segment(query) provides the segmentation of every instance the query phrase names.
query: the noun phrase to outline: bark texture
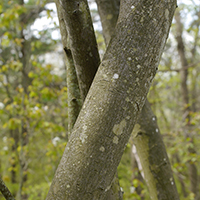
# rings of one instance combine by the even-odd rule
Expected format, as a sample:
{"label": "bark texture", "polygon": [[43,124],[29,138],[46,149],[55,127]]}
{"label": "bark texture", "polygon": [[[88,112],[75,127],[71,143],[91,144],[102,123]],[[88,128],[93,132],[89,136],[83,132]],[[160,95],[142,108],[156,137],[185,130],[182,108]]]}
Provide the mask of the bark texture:
{"label": "bark texture", "polygon": [[[66,55],[67,59],[67,75],[68,95],[68,136],[69,136],[73,127],[80,110],[81,105],[80,101],[76,100],[80,99],[79,92],[77,77],[73,60],[72,56],[71,51],[68,46],[68,39],[67,28],[65,25],[64,20],[65,16],[64,18],[66,12],[63,12],[63,10],[58,2],[57,0],[56,3],[58,15],[60,27],[62,39],[62,41]],[[113,181],[113,185],[112,186],[107,194],[107,199],[112,200],[122,199],[123,194],[122,193],[119,185],[119,181],[117,176],[116,176]],[[90,85],[87,85],[93,80],[94,76],[89,78],[91,81],[85,82],[86,88],[88,88],[89,90]],[[87,56],[83,61],[84,62],[85,61],[87,66],[88,60],[92,59],[91,56]],[[84,48],[85,47],[81,47],[85,45],[85,44],[81,42],[78,47]],[[83,66],[81,70],[82,71],[86,70],[85,69],[83,64]],[[96,46],[96,42],[92,45]],[[100,60],[97,60],[97,65],[99,61]],[[116,20],[115,23],[116,25]],[[87,94],[86,92],[85,95]]]}
{"label": "bark texture", "polygon": [[59,24],[61,35],[63,47],[64,51],[65,51],[67,72],[67,84],[68,92],[67,90],[68,98],[68,138],[74,125],[80,111],[82,104],[81,98],[80,96],[80,92],[78,84],[77,76],[73,60],[72,54],[70,48],[68,36],[67,28],[65,24],[64,19],[65,17],[63,12],[61,11],[63,10],[60,4],[56,1],[57,12],[58,14]]}
{"label": "bark texture", "polygon": [[150,107],[150,104],[146,101],[136,125],[133,131],[134,143],[135,144],[137,153],[139,157],[139,161],[142,166],[142,171],[144,174],[144,178],[149,189],[150,196],[152,200],[178,200],[179,198],[176,187],[172,172],[171,167],[159,129],[157,123],[156,117],[153,113]]}
{"label": "bark texture", "polygon": [[[156,198],[160,200],[164,198],[169,200],[174,199],[179,199],[177,189],[173,178],[173,174],[165,147],[163,143],[161,135],[156,120],[153,121],[152,119],[156,119],[151,109],[150,104],[147,99],[137,122],[141,128],[141,129],[145,130],[145,135],[139,139],[133,137],[137,155],[135,156],[139,156],[141,161],[140,163],[142,168],[145,172],[145,178],[152,200],[156,200]],[[119,11],[119,7],[120,1],[114,0],[96,0],[101,20],[102,21],[103,33],[105,40],[107,46],[111,37],[114,32],[115,28],[114,28],[117,21]],[[166,164],[158,170],[151,172],[147,169],[151,168],[155,163],[158,167],[164,157],[166,161]],[[149,135],[149,144],[157,146],[160,148],[154,148],[154,151],[148,151],[148,144],[146,144],[146,135]],[[138,186],[135,191],[141,196],[141,190]],[[138,132],[134,134],[136,135],[140,134],[141,130],[140,129],[136,129]],[[152,158],[156,158],[158,156],[160,157],[156,161],[152,161]],[[142,180],[141,174],[139,172],[138,179]],[[145,156],[143,156],[144,150],[145,149],[147,150]],[[150,180],[148,173],[153,174]],[[146,159],[150,161],[149,162],[145,162]],[[159,130],[155,133],[154,135],[155,130]],[[145,148],[141,148],[142,145]],[[157,181],[158,177],[160,181]],[[169,184],[164,184],[167,182]],[[167,193],[170,191],[170,194]],[[154,182],[155,184],[151,184]]]}
{"label": "bark texture", "polygon": [[98,8],[98,10],[101,20],[103,30],[103,34],[105,41],[105,42],[107,46],[109,42],[112,35],[114,34],[115,26],[117,22],[118,16],[119,14],[120,0],[95,0],[97,4]]}
{"label": "bark texture", "polygon": [[[87,0],[74,1],[56,0],[57,8],[59,5],[62,10],[63,18],[65,24],[69,35],[70,47],[76,69],[81,95],[82,100],[84,101],[94,77],[100,63],[100,59],[99,55],[91,18],[90,13],[87,2]],[[90,59],[86,58],[90,57]]]}
{"label": "bark texture", "polygon": [[143,106],[152,80],[156,73],[158,65],[169,31],[176,4],[176,0],[168,2],[155,0],[150,2],[146,1],[122,1],[121,16],[116,27],[116,30],[112,38],[102,62],[76,122],[71,136],[57,170],[49,192],[47,198],[49,200],[54,199],[105,199],[106,194],[111,186],[117,167],[137,119],[137,117]]}
{"label": "bark texture", "polygon": [[[119,14],[120,0],[96,0],[97,6],[98,6],[98,10],[100,17],[102,25],[103,30],[103,34],[106,46],[108,46],[108,44],[114,32],[118,17]],[[116,176],[115,176],[110,189],[107,193],[107,195],[105,199],[116,200],[122,200],[123,198],[123,190],[122,192],[119,182],[118,175],[116,172]]]}

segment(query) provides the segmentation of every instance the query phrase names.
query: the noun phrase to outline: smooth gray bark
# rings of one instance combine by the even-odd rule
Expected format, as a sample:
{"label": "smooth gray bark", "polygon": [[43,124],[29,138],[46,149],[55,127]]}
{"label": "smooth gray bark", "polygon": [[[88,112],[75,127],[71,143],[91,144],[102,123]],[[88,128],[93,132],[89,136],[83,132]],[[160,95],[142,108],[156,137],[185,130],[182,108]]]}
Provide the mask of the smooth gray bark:
{"label": "smooth gray bark", "polygon": [[75,125],[71,136],[57,170],[46,200],[77,199],[105,199],[106,194],[111,186],[117,167],[119,163],[125,147],[131,134],[139,113],[144,104],[148,90],[157,70],[158,65],[169,31],[176,4],[175,0],[168,2],[158,0],[150,1],[133,1],[121,1],[121,14],[114,34],[109,45],[106,53],[91,87]]}

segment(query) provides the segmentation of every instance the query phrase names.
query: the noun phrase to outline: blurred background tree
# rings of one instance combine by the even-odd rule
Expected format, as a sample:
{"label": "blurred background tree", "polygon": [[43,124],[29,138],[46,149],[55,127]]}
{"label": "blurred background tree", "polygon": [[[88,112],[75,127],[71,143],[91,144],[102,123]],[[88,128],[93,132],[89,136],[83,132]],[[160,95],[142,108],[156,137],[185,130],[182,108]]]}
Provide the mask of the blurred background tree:
{"label": "blurred background tree", "polygon": [[[1,162],[1,166],[0,170],[3,179],[7,184],[17,199],[43,199],[47,192],[49,185],[66,142],[60,142],[67,136],[67,109],[66,92],[67,92],[65,76],[66,70],[62,62],[55,64],[60,56],[59,43],[53,37],[53,31],[58,28],[53,20],[53,11],[46,6],[47,1],[25,1],[21,0],[11,1],[5,1],[1,0],[1,12],[0,22],[1,30],[0,32],[1,42],[0,68],[1,92],[0,100],[1,104],[1,134]],[[41,21],[49,23],[42,27]],[[39,24],[41,28],[37,27]]]}

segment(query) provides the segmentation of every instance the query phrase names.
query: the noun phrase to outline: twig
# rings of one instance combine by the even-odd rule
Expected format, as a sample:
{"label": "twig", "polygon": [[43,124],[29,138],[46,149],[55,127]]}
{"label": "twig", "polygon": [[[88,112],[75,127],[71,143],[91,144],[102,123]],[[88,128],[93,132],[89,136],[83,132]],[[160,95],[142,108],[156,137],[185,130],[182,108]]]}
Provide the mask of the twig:
{"label": "twig", "polygon": [[184,67],[184,68],[176,69],[172,69],[162,70],[157,71],[159,72],[174,72],[172,71],[178,72],[189,69],[189,68],[194,67],[198,64],[200,63],[200,61],[198,61],[198,62],[190,64],[190,65]]}

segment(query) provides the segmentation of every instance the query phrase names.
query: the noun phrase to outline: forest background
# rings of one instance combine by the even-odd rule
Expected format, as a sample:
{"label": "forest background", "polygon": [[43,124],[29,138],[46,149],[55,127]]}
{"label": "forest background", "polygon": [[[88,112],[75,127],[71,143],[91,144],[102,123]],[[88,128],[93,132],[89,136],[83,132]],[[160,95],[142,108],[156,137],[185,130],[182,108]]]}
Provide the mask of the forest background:
{"label": "forest background", "polygon": [[[49,1],[37,1],[33,0],[25,1],[7,1],[1,0],[0,9],[0,95],[0,124],[1,128],[0,137],[0,176],[17,199],[45,199],[58,164],[67,143],[68,133],[68,111],[66,69],[60,37],[55,36],[59,30],[58,24],[54,20],[56,16],[55,9],[51,9],[53,4]],[[200,188],[198,168],[199,164],[199,143],[200,127],[198,123],[200,119],[199,94],[199,75],[200,71],[199,48],[200,6],[199,2],[187,0],[187,4],[179,2],[169,37],[160,63],[158,72],[151,87],[148,97],[151,107],[156,115],[159,127],[162,134],[171,163],[180,198],[186,200],[199,199],[198,192]],[[124,192],[124,199],[149,199],[149,193],[144,181],[138,176],[139,172],[135,163],[133,142],[131,137],[118,168],[119,180]],[[106,48],[101,28],[99,28],[100,19],[96,9],[93,5],[91,11],[96,30],[96,35],[100,54],[102,58]],[[50,22],[38,30],[38,25],[45,21]],[[184,130],[189,129],[189,134]],[[91,6],[95,3],[90,1]]]}

